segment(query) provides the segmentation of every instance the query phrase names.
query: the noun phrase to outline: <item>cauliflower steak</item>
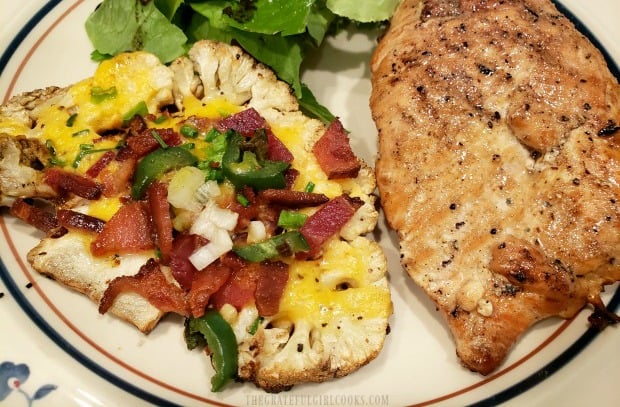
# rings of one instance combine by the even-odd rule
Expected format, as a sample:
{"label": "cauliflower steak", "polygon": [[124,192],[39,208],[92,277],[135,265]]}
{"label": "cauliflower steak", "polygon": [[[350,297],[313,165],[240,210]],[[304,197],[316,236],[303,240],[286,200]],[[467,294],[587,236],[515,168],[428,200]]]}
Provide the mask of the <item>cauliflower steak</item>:
{"label": "cauliflower steak", "polygon": [[235,334],[237,365],[236,377],[272,392],[288,389],[301,382],[319,382],[349,374],[374,359],[383,347],[392,306],[386,273],[386,259],[378,243],[364,236],[375,229],[378,217],[373,193],[376,185],[373,170],[352,154],[347,133],[337,119],[329,125],[303,115],[289,87],[268,69],[235,46],[202,40],[169,66],[161,65],[152,55],[142,52],[122,54],[102,63],[91,78],[65,88],[51,88],[16,96],[0,109],[0,204],[11,207],[11,213],[41,230],[46,235],[27,255],[32,268],[91,298],[102,313],[110,312],[148,334],[167,312],[179,313],[189,321],[202,318],[206,310],[217,310]]}

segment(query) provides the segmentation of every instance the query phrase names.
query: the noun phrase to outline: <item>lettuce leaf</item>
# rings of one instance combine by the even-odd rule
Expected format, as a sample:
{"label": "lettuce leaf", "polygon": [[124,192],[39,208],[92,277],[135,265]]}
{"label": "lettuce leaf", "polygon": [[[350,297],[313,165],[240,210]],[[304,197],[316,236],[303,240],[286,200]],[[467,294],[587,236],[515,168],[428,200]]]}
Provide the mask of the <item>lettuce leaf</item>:
{"label": "lettuce leaf", "polygon": [[152,1],[143,6],[139,0],[134,1],[104,1],[87,19],[85,23],[86,33],[97,52],[101,54],[112,55],[127,51],[144,50],[152,53],[159,57],[162,62],[169,62],[186,52],[185,46],[187,38],[181,29],[170,22]]}
{"label": "lettuce leaf", "polygon": [[334,116],[315,99],[310,90],[302,84],[300,79],[303,61],[309,53],[319,48],[327,36],[335,33],[347,23],[379,23],[389,19],[398,0],[157,0],[148,1],[134,0],[103,0],[99,7],[89,16],[85,24],[87,34],[95,49],[91,55],[93,59],[99,59],[125,51],[146,50],[158,56],[162,62],[167,63],[184,54],[195,41],[206,39],[238,44],[259,61],[272,68],[279,78],[290,84],[303,109],[324,121],[333,120]]}
{"label": "lettuce leaf", "polygon": [[389,19],[393,13],[400,0],[377,0],[371,1],[349,0],[327,0],[326,7],[339,16],[348,18],[355,21],[363,23],[384,21]]}

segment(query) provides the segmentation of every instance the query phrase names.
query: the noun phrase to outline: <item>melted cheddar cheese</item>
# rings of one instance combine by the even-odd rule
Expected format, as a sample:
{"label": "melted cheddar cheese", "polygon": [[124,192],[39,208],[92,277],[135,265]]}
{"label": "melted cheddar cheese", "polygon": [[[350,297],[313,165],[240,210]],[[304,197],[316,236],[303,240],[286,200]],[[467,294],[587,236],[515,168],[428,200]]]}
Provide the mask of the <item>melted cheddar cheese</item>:
{"label": "melted cheddar cheese", "polygon": [[290,277],[280,304],[280,311],[274,319],[285,318],[293,321],[303,319],[323,324],[342,319],[354,319],[358,317],[371,318],[387,318],[391,311],[389,293],[384,287],[373,285],[370,260],[369,254],[375,250],[369,241],[365,239],[355,246],[337,239],[332,239],[325,245],[323,257],[312,261],[293,261],[290,265]]}

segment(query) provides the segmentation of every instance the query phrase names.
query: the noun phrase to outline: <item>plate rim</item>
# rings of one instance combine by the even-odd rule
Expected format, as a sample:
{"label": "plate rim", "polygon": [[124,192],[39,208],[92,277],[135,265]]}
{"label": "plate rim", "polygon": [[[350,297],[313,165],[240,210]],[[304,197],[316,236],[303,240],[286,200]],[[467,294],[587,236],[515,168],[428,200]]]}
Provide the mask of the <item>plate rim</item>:
{"label": "plate rim", "polygon": [[[178,406],[180,405],[135,386],[94,361],[74,346],[52,327],[20,290],[0,255],[0,278],[20,307],[43,333],[75,360],[85,367],[113,385],[145,401],[164,406]],[[472,406],[491,406],[503,403],[520,395],[544,381],[576,357],[599,335],[600,331],[590,326],[569,346],[545,365],[518,382],[490,396],[469,405]],[[0,56],[0,76],[33,29],[41,24],[42,20],[64,0],[49,0],[19,29]],[[598,39],[561,1],[551,0],[558,10],[568,18],[582,34],[586,36],[603,55],[611,72],[616,78],[620,79],[620,67]],[[426,401],[414,405],[431,405],[457,396],[471,387],[475,388],[481,386],[479,382],[473,385],[441,397]],[[40,41],[76,7],[85,0],[72,0],[75,2],[47,28]],[[620,285],[611,298],[607,306],[610,311],[617,312],[620,304]],[[564,321],[545,342],[561,333],[575,318]],[[0,213],[0,228],[5,236],[10,237],[4,214]],[[197,401],[204,401],[220,406],[231,406],[217,400],[201,398]],[[529,357],[529,352],[521,359],[497,373],[501,373],[520,363]],[[15,76],[10,82],[5,97],[9,97],[15,82]],[[23,271],[27,279],[32,282],[32,276],[24,270]],[[183,396],[197,399],[191,394],[179,393]],[[30,52],[21,63],[26,65]],[[9,246],[13,246],[13,241],[8,239]],[[39,293],[45,301],[45,296]],[[16,251],[12,248],[13,256]],[[16,257],[18,264],[21,260]],[[36,44],[31,52],[37,48]],[[492,380],[493,375],[488,378]]]}

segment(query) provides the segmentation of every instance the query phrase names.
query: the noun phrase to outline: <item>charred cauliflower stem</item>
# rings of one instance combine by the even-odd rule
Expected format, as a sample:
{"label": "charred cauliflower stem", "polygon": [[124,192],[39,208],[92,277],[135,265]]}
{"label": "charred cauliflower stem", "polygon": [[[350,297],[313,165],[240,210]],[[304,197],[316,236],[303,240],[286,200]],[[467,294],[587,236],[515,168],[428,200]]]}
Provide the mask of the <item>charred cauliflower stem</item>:
{"label": "charred cauliflower stem", "polygon": [[[214,325],[228,325],[236,350],[222,340],[223,351],[208,343],[216,370],[211,390],[218,390],[233,376],[275,393],[303,382],[319,382],[349,374],[374,359],[382,349],[392,308],[384,255],[378,244],[364,236],[377,226],[374,171],[352,154],[347,134],[337,119],[328,126],[301,113],[290,88],[268,69],[234,46],[201,40],[186,55],[165,67],[145,52],[122,54],[102,63],[92,77],[67,88],[50,88],[13,97],[0,111],[0,188],[3,206],[11,206],[11,213],[46,233],[40,244],[29,252],[28,259],[34,269],[90,297],[103,313],[110,312],[148,333],[167,312],[185,315],[188,327],[202,324],[212,330],[204,339],[222,330],[207,323],[217,313]],[[33,204],[31,197],[48,202],[48,208]]]}

